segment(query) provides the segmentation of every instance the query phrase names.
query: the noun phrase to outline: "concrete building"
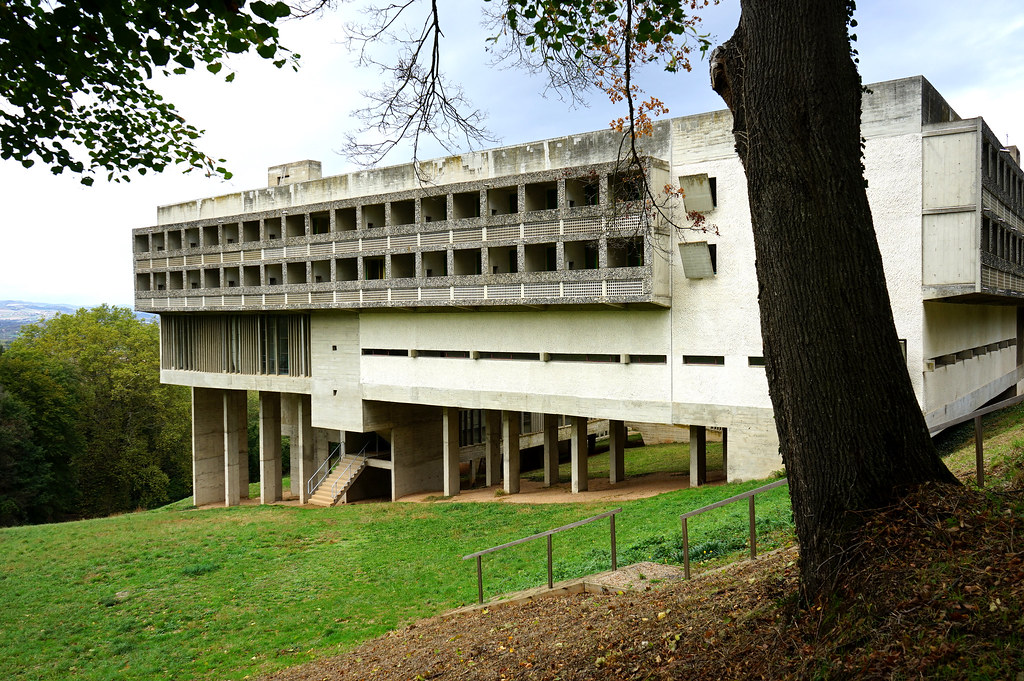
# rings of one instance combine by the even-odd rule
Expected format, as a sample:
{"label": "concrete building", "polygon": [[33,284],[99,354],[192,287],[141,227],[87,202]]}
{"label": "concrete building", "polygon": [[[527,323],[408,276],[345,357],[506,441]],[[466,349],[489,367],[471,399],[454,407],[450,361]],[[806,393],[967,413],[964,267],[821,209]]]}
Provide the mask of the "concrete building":
{"label": "concrete building", "polygon": [[[763,366],[746,183],[732,140],[730,115],[722,111],[661,121],[643,144],[651,186],[677,185],[687,193],[668,207],[678,224],[690,210],[702,212],[719,233],[677,231],[658,215],[647,225],[635,211],[630,178],[617,171],[618,135],[599,131],[422,162],[322,178],[315,160],[272,167],[266,188],[160,207],[155,226],[133,230],[137,309],[161,314],[161,378],[193,388],[195,503],[236,503],[246,492],[245,391],[259,391],[262,498],[268,502],[281,498],[281,434],[290,435],[293,492],[303,500],[380,495],[394,499],[419,490],[458,494],[460,460],[484,461],[488,485],[503,479],[507,493],[519,491],[519,447],[525,431],[537,432],[550,477],[560,428],[572,439],[573,491],[587,488],[588,424],[608,420],[612,481],[623,479],[624,421],[689,427],[693,483],[702,481],[705,428],[722,429],[729,480],[757,478],[782,467]],[[1021,302],[1024,297],[1024,181],[1016,148],[1005,149],[981,118],[961,120],[925,79],[917,77],[871,85],[862,109],[868,191],[908,372],[929,425],[968,413],[1014,388],[1021,378]],[[322,484],[332,443],[342,443],[348,456]]]}

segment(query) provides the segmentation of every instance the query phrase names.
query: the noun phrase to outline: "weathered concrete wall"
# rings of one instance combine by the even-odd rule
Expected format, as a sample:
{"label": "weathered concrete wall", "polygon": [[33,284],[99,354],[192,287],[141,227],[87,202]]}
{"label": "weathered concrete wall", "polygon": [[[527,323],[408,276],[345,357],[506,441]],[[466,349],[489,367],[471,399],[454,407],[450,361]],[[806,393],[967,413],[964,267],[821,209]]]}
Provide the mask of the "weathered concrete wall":
{"label": "weathered concrete wall", "polygon": [[[406,410],[395,404],[393,415],[397,422],[390,430],[390,440],[393,466],[392,499],[398,499],[407,494],[429,491],[441,492],[443,488],[442,439],[442,427],[441,408]],[[424,420],[411,420],[426,414],[432,417]],[[400,421],[407,411],[410,421]]]}

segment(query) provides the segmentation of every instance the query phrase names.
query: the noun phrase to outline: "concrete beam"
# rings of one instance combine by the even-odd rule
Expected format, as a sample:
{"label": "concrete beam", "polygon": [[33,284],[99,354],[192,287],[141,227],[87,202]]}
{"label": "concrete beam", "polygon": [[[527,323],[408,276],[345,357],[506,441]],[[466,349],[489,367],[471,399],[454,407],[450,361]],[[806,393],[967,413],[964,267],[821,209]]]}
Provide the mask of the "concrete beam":
{"label": "concrete beam", "polygon": [[485,420],[485,436],[486,482],[487,487],[499,484],[501,479],[502,463],[503,454],[500,446],[502,425],[501,411],[485,410],[484,414]]}
{"label": "concrete beam", "polygon": [[589,447],[586,417],[572,416],[571,421],[571,493],[577,493],[588,490],[588,465]]}
{"label": "concrete beam", "polygon": [[706,426],[689,425],[690,437],[689,447],[690,457],[690,487],[696,487],[707,483],[707,468],[706,459],[707,447]]}
{"label": "concrete beam", "polygon": [[627,433],[624,422],[620,420],[609,420],[609,483],[614,484],[625,481],[624,458],[624,451]]}
{"label": "concrete beam", "polygon": [[264,505],[282,500],[282,463],[281,440],[281,408],[280,393],[272,392],[259,392],[259,437],[260,459],[260,502]]}
{"label": "concrete beam", "polygon": [[559,456],[558,423],[557,415],[544,413],[543,418],[543,432],[544,486],[548,487],[558,482]]}
{"label": "concrete beam", "polygon": [[460,489],[459,466],[459,409],[452,407],[443,407],[442,412],[442,429],[443,495],[449,497],[459,494]]}
{"label": "concrete beam", "polygon": [[504,489],[507,494],[520,493],[520,451],[519,447],[520,425],[520,413],[512,411],[501,411],[502,429],[502,442],[504,485]]}

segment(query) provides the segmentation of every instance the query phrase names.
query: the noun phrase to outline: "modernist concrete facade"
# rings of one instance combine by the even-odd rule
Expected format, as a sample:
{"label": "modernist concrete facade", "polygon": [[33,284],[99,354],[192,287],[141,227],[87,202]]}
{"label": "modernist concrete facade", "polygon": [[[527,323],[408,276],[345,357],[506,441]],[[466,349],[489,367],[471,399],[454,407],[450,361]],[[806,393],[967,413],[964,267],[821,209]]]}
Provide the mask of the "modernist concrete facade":
{"label": "modernist concrete facade", "polygon": [[[348,451],[383,451],[346,490],[349,499],[368,494],[397,497],[420,490],[457,494],[459,460],[484,460],[488,485],[503,477],[507,492],[518,491],[519,447],[525,430],[538,431],[550,475],[559,424],[572,435],[573,491],[586,488],[587,423],[608,419],[613,481],[623,479],[623,421],[690,426],[693,482],[700,482],[705,427],[723,429],[729,480],[757,478],[782,467],[763,366],[745,178],[733,148],[730,115],[723,111],[662,121],[644,144],[651,186],[682,185],[687,195],[669,206],[673,222],[684,223],[687,211],[701,211],[719,233],[679,232],[657,215],[648,225],[632,211],[630,182],[617,171],[618,135],[600,131],[423,162],[323,178],[313,160],[271,168],[267,188],[161,207],[156,226],[133,230],[137,309],[161,314],[162,381],[193,386],[196,503],[236,503],[247,483],[240,464],[243,391],[260,391],[264,501],[280,499],[280,435],[290,434],[293,491],[305,501],[333,441]],[[923,77],[917,77],[871,85],[862,110],[868,190],[897,325],[915,391],[930,425],[970,412],[1018,385],[1022,360],[1020,305],[1024,302],[1024,180],[1015,148],[1004,149],[982,119],[961,120]]]}

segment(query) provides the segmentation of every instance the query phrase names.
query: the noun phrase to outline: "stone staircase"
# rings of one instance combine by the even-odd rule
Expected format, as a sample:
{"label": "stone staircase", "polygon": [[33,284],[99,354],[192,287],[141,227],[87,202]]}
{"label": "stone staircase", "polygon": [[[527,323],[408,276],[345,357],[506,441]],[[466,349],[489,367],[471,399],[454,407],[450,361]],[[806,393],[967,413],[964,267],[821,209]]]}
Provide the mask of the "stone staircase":
{"label": "stone staircase", "polygon": [[348,489],[364,469],[366,465],[366,457],[354,455],[343,455],[332,471],[317,488],[308,500],[309,504],[327,507],[334,506],[339,500],[343,498]]}

